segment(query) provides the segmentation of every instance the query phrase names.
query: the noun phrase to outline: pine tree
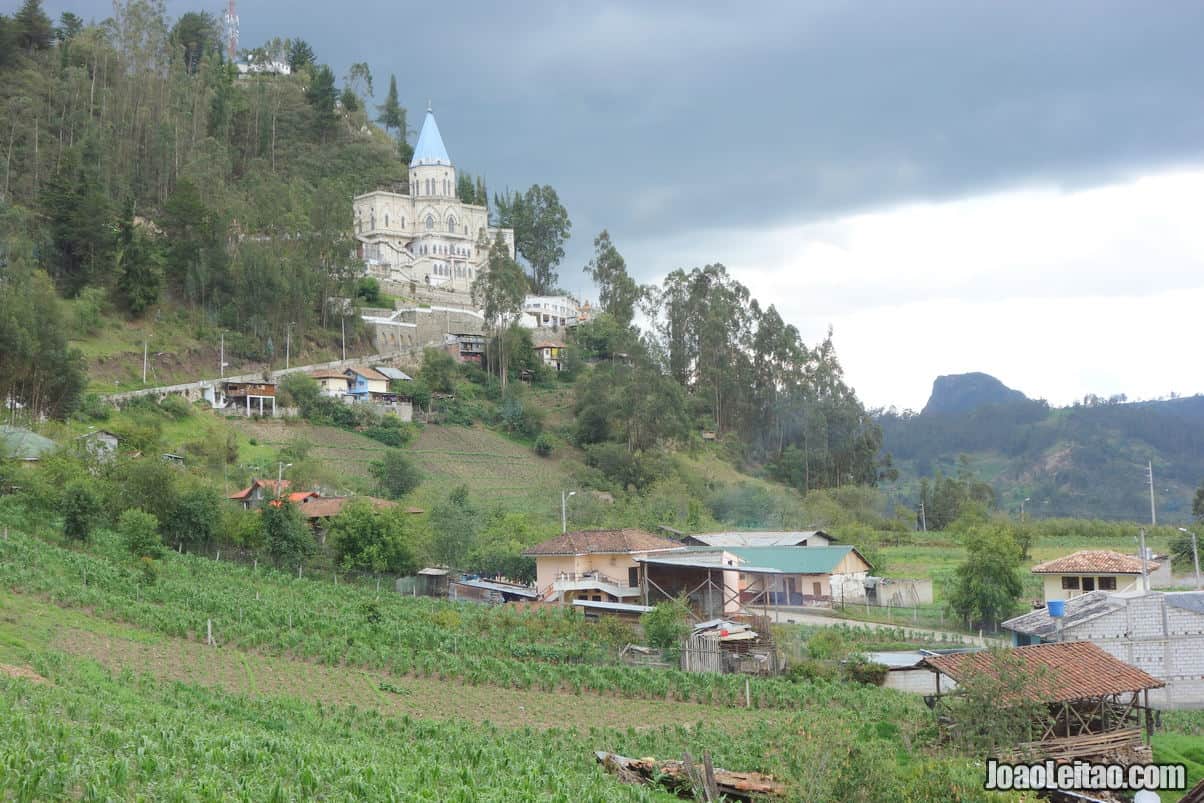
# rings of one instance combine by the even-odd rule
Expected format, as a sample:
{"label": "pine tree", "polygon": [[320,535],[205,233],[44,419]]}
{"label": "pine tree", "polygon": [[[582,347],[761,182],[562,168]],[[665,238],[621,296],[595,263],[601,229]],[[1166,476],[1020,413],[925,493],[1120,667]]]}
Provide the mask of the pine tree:
{"label": "pine tree", "polygon": [[377,121],[385,127],[386,131],[397,130],[401,142],[405,142],[406,112],[400,105],[395,75],[391,75],[388,92],[384,103],[378,106],[379,115]]}
{"label": "pine tree", "polygon": [[51,46],[54,38],[54,28],[51,20],[44,12],[41,7],[41,0],[26,0],[14,18],[18,45],[29,52],[45,49]]}

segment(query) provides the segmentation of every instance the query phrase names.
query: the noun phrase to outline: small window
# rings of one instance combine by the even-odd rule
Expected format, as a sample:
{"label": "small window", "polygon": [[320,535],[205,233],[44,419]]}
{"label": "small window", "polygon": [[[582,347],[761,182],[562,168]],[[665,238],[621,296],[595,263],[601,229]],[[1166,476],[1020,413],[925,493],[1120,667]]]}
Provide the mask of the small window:
{"label": "small window", "polygon": [[1061,579],[1061,586],[1063,590],[1078,590],[1080,587],[1080,582],[1078,577],[1071,577],[1063,576]]}
{"label": "small window", "polygon": [[456,219],[453,217],[449,217],[448,222],[448,229],[449,233],[455,233],[456,229]]}
{"label": "small window", "polygon": [[1116,591],[1117,586],[1115,577],[1098,577],[1098,589],[1106,591]]}
{"label": "small window", "polygon": [[433,216],[428,214],[426,219],[425,224],[427,230],[433,230],[435,223]]}
{"label": "small window", "polygon": [[386,212],[384,219],[384,224],[385,228],[389,228],[389,216]]}
{"label": "small window", "polygon": [[1084,577],[1082,580],[1082,590],[1084,593],[1094,591],[1095,589],[1095,578],[1091,577]]}

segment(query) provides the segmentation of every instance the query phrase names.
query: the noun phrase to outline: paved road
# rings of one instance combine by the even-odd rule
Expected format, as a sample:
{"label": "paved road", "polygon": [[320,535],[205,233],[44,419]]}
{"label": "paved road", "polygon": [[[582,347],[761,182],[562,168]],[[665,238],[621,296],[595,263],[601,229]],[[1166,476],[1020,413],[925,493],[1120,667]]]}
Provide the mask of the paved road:
{"label": "paved road", "polygon": [[988,637],[982,638],[978,636],[911,626],[904,622],[892,624],[846,619],[832,613],[820,613],[815,609],[793,608],[772,608],[767,612],[773,621],[784,624],[798,624],[812,626],[833,626],[842,625],[857,626],[881,630],[903,630],[910,634],[914,633],[922,637],[981,646],[999,645],[1003,640]]}

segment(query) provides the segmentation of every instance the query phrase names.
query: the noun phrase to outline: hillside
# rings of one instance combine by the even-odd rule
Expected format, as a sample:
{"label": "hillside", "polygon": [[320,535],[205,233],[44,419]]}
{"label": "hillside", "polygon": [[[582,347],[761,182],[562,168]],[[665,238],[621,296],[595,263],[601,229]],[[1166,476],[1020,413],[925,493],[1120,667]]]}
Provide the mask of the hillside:
{"label": "hillside", "polygon": [[[947,475],[956,474],[962,454],[978,477],[992,484],[1006,510],[1016,511],[1025,496],[1033,500],[1026,509],[1030,515],[1117,519],[1149,521],[1149,495],[1145,471],[1147,462],[1153,462],[1158,519],[1183,523],[1190,519],[1192,496],[1204,477],[1204,397],[1196,397],[1129,403],[1089,399],[1090,403],[1051,409],[1044,401],[1018,400],[986,403],[952,412],[932,412],[932,403],[920,414],[882,413],[876,418],[883,431],[883,451],[891,454],[901,472],[900,486],[904,494],[913,495],[919,479],[941,471]],[[950,400],[944,395],[935,408],[940,409]]]}
{"label": "hillside", "polygon": [[939,376],[934,382],[932,392],[928,401],[922,411],[925,415],[966,413],[983,406],[1025,401],[1025,395],[1019,391],[1009,388],[997,379],[987,374],[975,372],[963,374]]}

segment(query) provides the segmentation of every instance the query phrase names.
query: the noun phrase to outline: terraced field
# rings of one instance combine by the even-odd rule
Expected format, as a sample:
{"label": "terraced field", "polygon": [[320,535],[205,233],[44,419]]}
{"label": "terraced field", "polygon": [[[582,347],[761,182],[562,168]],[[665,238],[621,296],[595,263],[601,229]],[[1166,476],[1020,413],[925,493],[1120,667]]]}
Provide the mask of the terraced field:
{"label": "terraced field", "polygon": [[575,453],[565,454],[571,447],[561,446],[551,458],[539,458],[529,446],[512,441],[484,427],[469,427],[427,425],[408,450],[431,484],[446,486],[465,484],[478,497],[502,502],[509,507],[558,511],[560,490],[569,485],[571,473],[579,463]]}

